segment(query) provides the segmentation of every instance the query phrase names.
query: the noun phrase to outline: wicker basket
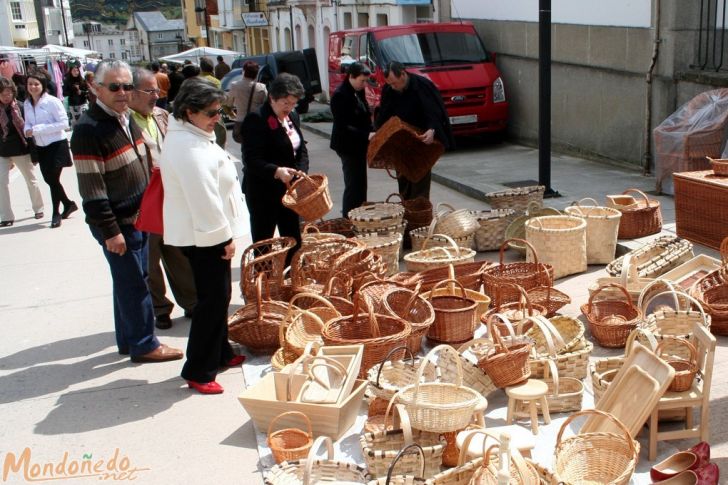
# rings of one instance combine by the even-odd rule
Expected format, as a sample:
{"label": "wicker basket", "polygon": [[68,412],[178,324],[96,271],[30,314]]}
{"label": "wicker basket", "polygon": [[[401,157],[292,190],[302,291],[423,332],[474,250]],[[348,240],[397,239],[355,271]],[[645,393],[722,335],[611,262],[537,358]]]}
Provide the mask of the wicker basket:
{"label": "wicker basket", "polygon": [[299,178],[291,184],[287,184],[287,189],[282,199],[283,205],[297,213],[304,221],[312,221],[320,219],[328,213],[333,206],[328,187],[328,180],[326,176],[322,174],[307,175],[303,172],[298,172]]}
{"label": "wicker basket", "polygon": [[[655,351],[655,355],[662,358],[675,369],[675,375],[667,391],[678,392],[684,392],[691,388],[694,379],[698,369],[697,360],[697,352],[695,348],[686,338],[664,337],[666,339],[659,343]],[[663,357],[664,346],[667,341],[671,341],[684,346],[689,350],[690,358],[686,359],[671,357],[667,358]]]}
{"label": "wicker basket", "polygon": [[407,271],[417,272],[458,263],[474,262],[475,251],[467,247],[459,247],[456,242],[446,235],[438,235],[448,240],[450,246],[444,247],[429,247],[429,238],[423,244],[422,249],[407,254],[404,258]]}
{"label": "wicker basket", "polygon": [[[369,481],[368,485],[426,485],[425,471],[426,465],[426,457],[423,449],[418,443],[411,443],[403,447],[394,458],[389,465],[385,475]],[[416,457],[415,468],[407,467],[404,471],[400,463],[410,456]]]}
{"label": "wicker basket", "polygon": [[622,207],[618,209],[623,213],[619,224],[618,239],[633,239],[655,234],[660,232],[662,228],[662,217],[660,207],[660,202],[656,200],[650,200],[645,193],[637,189],[632,188],[626,190],[623,194],[635,193],[641,196],[635,205]]}
{"label": "wicker basket", "polygon": [[[450,246],[450,241],[442,235],[434,233],[434,229],[437,221],[434,218],[429,225],[416,228],[409,231],[412,251],[418,251],[422,249],[427,241],[427,247],[436,247],[441,246],[446,247]],[[474,234],[470,235],[451,239],[455,241],[459,247],[472,248],[474,238]]]}
{"label": "wicker basket", "polygon": [[[523,288],[513,283],[505,283],[498,288],[494,296],[494,301],[498,302],[502,300],[502,294],[515,290],[521,293],[518,301],[509,303],[495,304],[493,308],[484,313],[481,313],[480,320],[482,324],[487,326],[487,322],[493,314],[501,314],[509,320],[517,323],[529,317],[541,315],[546,315],[547,309],[540,305],[534,305]],[[508,329],[506,323],[502,322],[494,321],[494,324],[502,333],[507,332],[512,333],[512,328]]]}
{"label": "wicker basket", "polygon": [[298,250],[294,255],[291,262],[291,281],[294,292],[300,292],[307,291],[316,285],[320,285],[317,291],[321,291],[331,275],[332,263],[341,255],[354,248],[362,248],[361,243],[348,239],[330,240],[320,241]]}
{"label": "wicker basket", "polygon": [[427,226],[432,222],[433,216],[433,206],[429,199],[422,197],[416,197],[418,198],[407,200],[402,200],[402,204],[405,209],[404,218],[409,224],[419,226]]}
{"label": "wicker basket", "polygon": [[[607,483],[617,485],[626,485],[634,472],[637,459],[637,449],[634,441],[625,427],[616,417],[604,412],[593,409],[577,412],[570,415],[564,422],[559,431],[556,442],[554,471],[557,479],[566,483]],[[621,434],[602,432],[582,433],[563,439],[563,432],[575,418],[590,414],[595,414],[614,422]]]}
{"label": "wicker basket", "polygon": [[355,237],[356,240],[361,241],[364,245],[375,253],[380,255],[385,266],[387,276],[393,275],[399,271],[399,256],[402,240],[402,236],[399,234],[382,235],[373,233],[369,234],[359,235]]}
{"label": "wicker basket", "polygon": [[303,225],[301,232],[301,236],[302,240],[301,245],[301,249],[306,250],[310,247],[322,242],[340,240],[346,239],[347,236],[336,232],[327,232],[323,231],[314,223],[308,223]]}
{"label": "wicker basket", "polygon": [[376,232],[385,228],[402,224],[404,213],[404,208],[401,204],[389,203],[372,203],[374,204],[364,205],[354,209],[350,210],[348,216],[357,231],[370,232]]}
{"label": "wicker basket", "polygon": [[[556,354],[556,358],[552,359],[556,363],[558,372],[561,377],[570,377],[578,379],[583,379],[587,377],[588,373],[589,360],[594,344],[584,337],[573,351]],[[529,359],[529,364],[531,372],[531,378],[541,379],[546,373],[547,360],[551,357],[537,356],[532,355]]]}
{"label": "wicker basket", "polygon": [[284,303],[270,300],[264,300],[262,296],[262,285],[263,275],[259,274],[257,281],[257,296],[255,301],[247,304],[236,311],[228,320],[228,338],[233,341],[242,345],[254,352],[271,352],[279,347],[279,333],[280,327],[288,312],[288,305]]}
{"label": "wicker basket", "polygon": [[[289,460],[296,460],[305,458],[308,454],[313,444],[313,433],[310,419],[303,413],[296,411],[290,411],[281,414],[271,420],[268,428],[267,437],[267,443],[270,448],[276,464]],[[301,417],[307,428],[307,431],[296,428],[289,428],[273,431],[274,424],[281,418],[286,416],[294,416]]]}
{"label": "wicker basket", "polygon": [[499,485],[500,481],[499,475],[502,475],[505,466],[500,465],[510,456],[507,475],[509,479],[508,483],[515,485],[537,485],[541,482],[538,473],[521,455],[519,451],[515,448],[508,450],[510,445],[508,440],[501,438],[500,444],[495,444],[483,451],[483,461],[481,465],[475,472],[470,483],[473,485]]}
{"label": "wicker basket", "polygon": [[279,339],[285,362],[291,362],[303,354],[306,347],[310,342],[323,343],[321,335],[324,322],[341,315],[331,305],[308,310],[298,308],[293,303],[297,297],[316,297],[326,301],[316,294],[303,293],[293,297],[288,306],[288,312],[285,320],[280,326]]}
{"label": "wicker basket", "polygon": [[[642,312],[632,302],[628,292],[622,286],[615,284],[610,284],[602,287],[590,296],[587,304],[581,306],[581,311],[587,318],[592,335],[600,346],[605,347],[620,348],[625,346],[629,334],[642,321]],[[595,301],[602,289],[611,287],[618,289],[622,292],[624,300],[606,299]]]}
{"label": "wicker basket", "polygon": [[311,225],[318,229],[322,233],[337,234],[347,238],[355,236],[354,226],[350,220],[342,217],[343,218],[336,218],[317,221],[307,224],[307,226]]}
{"label": "wicker basket", "polygon": [[[692,341],[693,329],[696,323],[710,328],[711,322],[711,317],[705,313],[701,303],[693,297],[683,293],[678,293],[672,288],[671,291],[659,293],[644,301],[641,307],[643,315],[647,315],[643,326],[658,338],[669,336],[686,338]],[[648,315],[646,312],[651,302],[658,298],[669,295],[675,297],[675,304],[673,308],[663,305],[658,309]],[[683,345],[669,347],[671,355],[686,359],[690,359],[690,351]],[[680,300],[685,300],[686,304],[684,309],[680,307]]]}
{"label": "wicker basket", "polygon": [[440,202],[437,206],[437,212],[436,223],[434,229],[434,233],[445,234],[453,238],[467,237],[473,235],[478,229],[480,225],[475,217],[466,209],[455,210],[455,208],[449,204]]}
{"label": "wicker basket", "polygon": [[564,306],[571,303],[571,298],[565,293],[553,287],[553,283],[544,265],[542,265],[542,270],[544,279],[549,279],[549,283],[544,286],[538,286],[527,291],[527,296],[534,305],[545,307],[546,311],[545,316],[552,317]]}
{"label": "wicker basket", "polygon": [[489,251],[498,249],[505,239],[506,228],[507,228],[515,214],[513,209],[496,209],[487,211],[470,211],[478,222],[480,227],[476,231],[474,235],[474,248],[479,252]]}
{"label": "wicker basket", "polygon": [[[537,217],[546,216],[563,215],[560,211],[556,209],[548,207],[541,207],[537,202],[530,201],[526,213],[515,218],[509,223],[504,234],[506,239],[526,239],[526,222],[531,219]],[[511,242],[509,247],[523,254],[526,254],[526,246],[517,242]]]}
{"label": "wicker basket", "polygon": [[[494,265],[489,261],[476,261],[469,263],[459,263],[430,269],[416,273],[418,281],[421,285],[422,291],[430,291],[434,285],[447,278],[455,279],[467,289],[477,291],[481,290],[482,280],[482,273],[484,269]],[[449,271],[452,266],[454,275]]]}
{"label": "wicker basket", "polygon": [[418,289],[414,290],[410,290],[405,288],[395,288],[387,291],[382,298],[383,312],[389,315],[400,318],[410,323],[412,327],[412,332],[407,342],[407,346],[412,353],[417,353],[421,349],[422,339],[427,333],[435,318],[435,313],[431,303],[421,296]]}
{"label": "wicker basket", "polygon": [[482,401],[482,396],[476,391],[463,385],[463,373],[459,354],[451,347],[447,345],[439,345],[432,349],[425,358],[427,362],[440,352],[450,352],[454,354],[457,372],[455,382],[451,383],[437,382],[421,382],[427,366],[423,362],[418,370],[418,375],[415,383],[400,390],[395,397],[395,402],[400,402],[404,404],[411,421],[412,427],[420,430],[440,433],[456,431],[463,429],[470,423],[474,409]]}
{"label": "wicker basket", "polygon": [[728,176],[728,159],[717,159],[709,157],[706,157],[709,161],[715,175],[720,176]]}
{"label": "wicker basket", "polygon": [[326,345],[351,345],[362,344],[364,349],[359,376],[362,379],[366,378],[367,372],[371,367],[382,361],[393,348],[405,345],[411,331],[411,325],[403,320],[383,315],[375,315],[370,304],[367,313],[358,313],[360,298],[355,298],[354,314],[333,319],[325,324],[322,333],[323,340]]}
{"label": "wicker basket", "polygon": [[492,209],[511,209],[519,213],[527,211],[529,202],[537,202],[541,208],[543,201],[543,197],[545,190],[545,186],[540,185],[538,186],[531,186],[486,193],[484,197],[486,203],[490,205]]}
{"label": "wicker basket", "polygon": [[[586,232],[587,264],[606,264],[612,261],[615,255],[618,231],[622,213],[616,209],[598,206],[594,199],[586,198],[565,209],[565,213],[571,216],[578,217],[585,219],[587,226]],[[585,206],[580,204],[591,201],[594,206]]]}
{"label": "wicker basket", "polygon": [[[369,477],[365,469],[353,463],[334,461],[334,448],[330,437],[320,436],[314,442],[306,459],[287,461],[272,467],[263,480],[266,485],[304,485],[330,482],[342,485],[364,484],[368,482]],[[326,445],[327,459],[316,459],[316,453],[322,445]]]}
{"label": "wicker basket", "polygon": [[534,354],[540,356],[547,356],[553,354],[561,354],[570,352],[578,348],[581,344],[585,331],[583,323],[575,318],[561,315],[547,319],[543,317],[531,317],[526,320],[535,324],[523,334],[534,340]]}
{"label": "wicker basket", "polygon": [[[476,310],[479,304],[466,296],[466,290],[455,280],[448,279],[436,284],[428,295],[428,299],[434,310],[434,320],[427,332],[428,339],[438,342],[457,344],[472,340],[476,324]],[[460,294],[452,294],[438,295],[438,288],[449,283],[457,286]]]}
{"label": "wicker basket", "polygon": [[496,318],[507,321],[501,314],[495,314],[488,320],[488,330],[493,339],[494,345],[479,361],[479,365],[490,377],[496,387],[503,388],[517,384],[526,380],[530,377],[530,368],[528,361],[533,342],[530,338],[523,336],[500,337],[500,333],[493,323]]}
{"label": "wicker basket", "polygon": [[624,258],[631,257],[631,263],[636,267],[637,276],[641,278],[656,278],[685,262],[693,257],[693,244],[686,240],[675,236],[666,235],[655,238],[647,244],[616,259],[607,265],[606,270],[612,276],[621,275]]}
{"label": "wicker basket", "polygon": [[728,335],[728,283],[726,283],[725,266],[719,270],[716,270],[696,281],[690,289],[690,295],[697,299],[702,305],[704,309],[711,317],[711,332],[715,335]]}
{"label": "wicker basket", "polygon": [[241,272],[240,285],[242,293],[247,302],[252,302],[257,297],[256,280],[259,274],[264,275],[263,286],[263,295],[270,299],[278,299],[283,285],[283,274],[288,251],[295,246],[296,242],[292,237],[280,237],[263,240],[248,246],[243,253],[241,260]]}
{"label": "wicker basket", "polygon": [[[582,408],[584,389],[584,383],[579,379],[571,377],[560,377],[554,360],[549,359],[547,362],[548,373],[541,379],[548,384],[546,399],[550,413],[560,413],[580,411]],[[519,400],[516,407],[516,412],[522,413],[527,412],[527,405]],[[542,411],[540,401],[536,401],[536,406],[538,411]]]}
{"label": "wicker basket", "polygon": [[[405,346],[400,346],[392,349],[380,363],[370,368],[367,374],[369,385],[368,391],[375,397],[380,399],[388,403],[397,391],[403,387],[414,383],[420,363],[420,359],[415,359],[414,354]],[[392,355],[398,353],[404,353],[408,360],[392,360]],[[433,378],[433,374],[427,376]]]}
{"label": "wicker basket", "polygon": [[[495,295],[504,283],[512,283],[522,287],[526,291],[536,287],[549,285],[553,278],[553,269],[549,264],[545,265],[548,272],[548,277],[544,274],[542,265],[537,260],[533,262],[524,262],[504,263],[504,252],[512,240],[508,239],[500,246],[499,264],[486,268],[483,272],[483,288],[485,293],[489,295]],[[517,302],[521,296],[520,292],[515,289],[501,292],[502,297],[498,303],[504,303]],[[520,242],[530,246],[526,240],[514,240]]]}
{"label": "wicker basket", "polygon": [[586,240],[586,222],[582,219],[570,216],[543,216],[530,219],[526,222],[526,239],[531,245],[535,252],[527,253],[527,261],[532,262],[536,259],[533,255],[537,252],[542,261],[546,264],[550,264],[553,268],[553,278],[557,279],[569,275],[587,271]]}

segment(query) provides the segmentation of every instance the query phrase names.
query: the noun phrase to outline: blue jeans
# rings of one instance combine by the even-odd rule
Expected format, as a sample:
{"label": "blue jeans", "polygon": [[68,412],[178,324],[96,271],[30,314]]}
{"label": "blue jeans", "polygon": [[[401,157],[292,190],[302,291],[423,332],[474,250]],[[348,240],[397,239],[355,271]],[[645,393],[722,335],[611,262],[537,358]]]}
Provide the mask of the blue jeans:
{"label": "blue jeans", "polygon": [[140,356],[155,350],[160,344],[154,335],[154,314],[151,296],[147,283],[147,261],[148,255],[147,234],[136,230],[132,225],[121,225],[120,229],[125,239],[127,250],[123,256],[109,252],[106,248],[104,237],[100,229],[89,225],[92,234],[102,247],[110,268],[113,284],[113,295],[115,330],[119,353]]}

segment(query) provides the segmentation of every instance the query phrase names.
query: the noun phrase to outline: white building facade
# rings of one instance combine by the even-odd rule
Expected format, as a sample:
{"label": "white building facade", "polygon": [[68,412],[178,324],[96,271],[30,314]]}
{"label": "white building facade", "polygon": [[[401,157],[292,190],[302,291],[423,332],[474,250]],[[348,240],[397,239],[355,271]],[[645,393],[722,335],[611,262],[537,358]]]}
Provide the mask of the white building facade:
{"label": "white building facade", "polygon": [[64,46],[73,44],[74,37],[73,26],[70,4],[69,0],[37,0],[35,5],[39,31],[39,40],[30,43],[39,46],[48,44]]}
{"label": "white building facade", "polygon": [[75,47],[94,50],[100,53],[103,59],[109,59],[124,60],[128,62],[132,62],[132,51],[128,34],[121,29],[114,26],[106,25],[95,22],[77,22],[73,24],[73,29],[75,37],[73,46]]}
{"label": "white building facade", "polygon": [[12,1],[4,0],[0,2],[0,45],[20,47],[28,47],[30,42],[39,37],[39,31],[34,2],[31,0],[14,0]]}

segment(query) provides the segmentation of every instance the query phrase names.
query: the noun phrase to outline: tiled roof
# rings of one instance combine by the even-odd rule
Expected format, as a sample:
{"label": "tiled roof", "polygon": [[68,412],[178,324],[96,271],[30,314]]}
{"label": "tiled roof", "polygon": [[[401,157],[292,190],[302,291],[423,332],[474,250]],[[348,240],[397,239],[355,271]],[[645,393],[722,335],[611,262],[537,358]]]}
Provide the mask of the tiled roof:
{"label": "tiled roof", "polygon": [[161,12],[157,11],[149,11],[147,12],[134,12],[134,15],[139,27],[148,32],[161,31],[180,30],[184,30],[184,21],[181,19],[167,20]]}

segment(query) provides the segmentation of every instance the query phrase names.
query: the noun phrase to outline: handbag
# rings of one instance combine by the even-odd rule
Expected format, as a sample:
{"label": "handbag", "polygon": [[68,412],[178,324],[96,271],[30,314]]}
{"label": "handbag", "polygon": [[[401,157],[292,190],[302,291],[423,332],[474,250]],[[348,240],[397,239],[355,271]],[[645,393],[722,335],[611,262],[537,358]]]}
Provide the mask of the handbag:
{"label": "handbag", "polygon": [[27,145],[28,150],[31,161],[34,165],[38,165],[39,161],[38,149],[32,137],[28,138],[25,138]]}
{"label": "handbag", "polygon": [[159,235],[163,235],[163,205],[164,193],[160,169],[155,166],[152,170],[149,183],[142,197],[139,214],[135,223],[135,228],[140,231]]}

